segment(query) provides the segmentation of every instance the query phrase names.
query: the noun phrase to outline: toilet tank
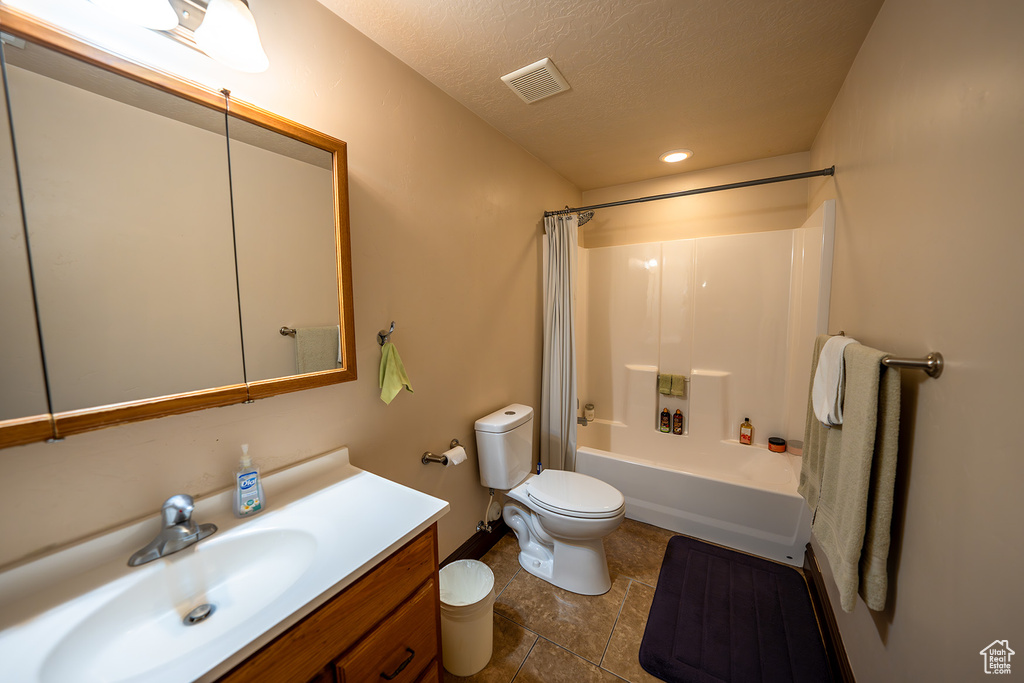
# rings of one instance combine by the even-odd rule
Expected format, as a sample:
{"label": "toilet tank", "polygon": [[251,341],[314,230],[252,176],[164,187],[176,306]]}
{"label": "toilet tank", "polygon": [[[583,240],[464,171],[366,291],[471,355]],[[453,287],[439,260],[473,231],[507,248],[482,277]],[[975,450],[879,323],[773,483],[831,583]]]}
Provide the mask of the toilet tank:
{"label": "toilet tank", "polygon": [[475,426],[481,484],[486,487],[502,490],[509,490],[522,482],[531,471],[532,459],[533,411],[531,407],[519,404],[511,404],[477,420]]}

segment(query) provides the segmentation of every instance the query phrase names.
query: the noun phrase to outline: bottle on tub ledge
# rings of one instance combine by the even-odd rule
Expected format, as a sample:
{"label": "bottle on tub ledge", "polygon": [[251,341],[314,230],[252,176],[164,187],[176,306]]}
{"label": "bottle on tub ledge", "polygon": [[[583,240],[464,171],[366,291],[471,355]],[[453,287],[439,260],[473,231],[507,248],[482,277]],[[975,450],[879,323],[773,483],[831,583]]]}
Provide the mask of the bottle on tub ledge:
{"label": "bottle on tub ledge", "polygon": [[684,433],[683,426],[683,415],[680,409],[676,409],[676,410],[673,416],[672,425],[672,433],[676,435],[681,435]]}
{"label": "bottle on tub ledge", "polygon": [[671,416],[668,409],[666,408],[661,412],[660,419],[660,431],[664,433],[669,433],[671,430]]}
{"label": "bottle on tub ledge", "polygon": [[745,445],[752,445],[753,437],[753,426],[748,417],[744,417],[744,421],[740,426],[739,443]]}

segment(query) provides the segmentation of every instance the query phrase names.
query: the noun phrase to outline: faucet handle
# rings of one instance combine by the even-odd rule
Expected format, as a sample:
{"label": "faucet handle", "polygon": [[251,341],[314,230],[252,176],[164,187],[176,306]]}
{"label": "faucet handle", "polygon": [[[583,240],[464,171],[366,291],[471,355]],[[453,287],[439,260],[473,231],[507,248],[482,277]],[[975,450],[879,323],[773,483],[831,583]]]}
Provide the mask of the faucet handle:
{"label": "faucet handle", "polygon": [[165,528],[190,521],[194,506],[194,502],[192,497],[186,494],[177,494],[169,498],[163,503],[161,512]]}

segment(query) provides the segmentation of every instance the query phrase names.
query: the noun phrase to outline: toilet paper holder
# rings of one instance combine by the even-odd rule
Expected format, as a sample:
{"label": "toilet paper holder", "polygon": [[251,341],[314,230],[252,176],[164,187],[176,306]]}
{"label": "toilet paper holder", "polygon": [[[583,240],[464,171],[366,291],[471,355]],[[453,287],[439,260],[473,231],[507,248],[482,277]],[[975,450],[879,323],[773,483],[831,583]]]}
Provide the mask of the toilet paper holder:
{"label": "toilet paper holder", "polygon": [[[448,457],[442,454],[440,455],[427,451],[422,454],[421,461],[424,465],[431,463],[438,463],[444,465],[448,465]],[[450,443],[449,449],[451,449],[461,445],[457,438],[453,438]]]}

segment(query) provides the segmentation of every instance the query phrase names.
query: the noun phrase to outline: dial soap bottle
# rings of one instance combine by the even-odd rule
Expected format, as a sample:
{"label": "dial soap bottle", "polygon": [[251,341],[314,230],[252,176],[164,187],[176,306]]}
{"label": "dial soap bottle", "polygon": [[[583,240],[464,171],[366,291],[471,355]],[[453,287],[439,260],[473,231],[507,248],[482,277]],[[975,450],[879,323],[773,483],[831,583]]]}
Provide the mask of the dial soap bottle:
{"label": "dial soap bottle", "polygon": [[265,502],[259,468],[253,465],[248,453],[248,444],[241,445],[242,453],[240,460],[240,467],[236,475],[235,516],[240,517],[245,517],[253,515],[263,510]]}

